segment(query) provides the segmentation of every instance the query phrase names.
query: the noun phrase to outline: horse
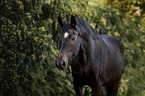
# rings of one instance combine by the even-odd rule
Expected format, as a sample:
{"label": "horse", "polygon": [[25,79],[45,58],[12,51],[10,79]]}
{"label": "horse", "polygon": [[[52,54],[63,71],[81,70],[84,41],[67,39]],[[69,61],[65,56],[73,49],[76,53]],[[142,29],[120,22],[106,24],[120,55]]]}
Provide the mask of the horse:
{"label": "horse", "polygon": [[90,25],[86,20],[82,19],[76,19],[72,14],[69,22],[64,22],[59,16],[58,18],[58,22],[61,28],[61,31],[59,37],[60,47],[59,54],[56,61],[55,62],[55,66],[59,69],[64,71],[67,67],[69,62],[71,61],[71,64],[72,72],[74,89],[76,94],[76,96],[83,96],[82,91],[82,87],[85,85],[89,85],[92,90],[93,96],[101,96],[103,95],[103,91],[102,87],[105,87],[107,96],[117,96],[118,89],[123,70],[123,62],[124,46],[122,42],[117,38],[113,36],[109,35],[101,34]]}

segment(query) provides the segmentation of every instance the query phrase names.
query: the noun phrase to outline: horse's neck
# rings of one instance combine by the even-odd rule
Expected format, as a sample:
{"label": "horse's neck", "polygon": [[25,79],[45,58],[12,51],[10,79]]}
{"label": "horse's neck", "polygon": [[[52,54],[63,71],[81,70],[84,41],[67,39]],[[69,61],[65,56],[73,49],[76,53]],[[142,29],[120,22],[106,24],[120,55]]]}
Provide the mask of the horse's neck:
{"label": "horse's neck", "polygon": [[90,63],[94,61],[94,60],[101,61],[97,63],[101,63],[103,54],[103,51],[101,51],[105,48],[103,48],[104,44],[102,39],[100,38],[95,39],[95,40],[91,38],[87,39],[89,38],[85,39],[83,43],[81,45],[80,49],[80,53],[79,54],[81,58],[79,59],[83,59],[83,61],[87,63],[87,62]]}
{"label": "horse's neck", "polygon": [[100,38],[98,38],[95,40],[88,36],[85,37],[81,39],[80,48],[78,54],[73,61],[74,65],[77,63],[80,63],[84,65],[84,66],[87,65],[87,64],[92,62],[96,59],[98,59],[98,61],[103,61],[101,59],[103,58],[99,57],[103,55],[101,55],[102,51],[101,53],[102,49],[101,50],[102,46],[101,48],[102,44],[102,39]]}
{"label": "horse's neck", "polygon": [[[95,65],[95,69],[96,68],[98,68],[98,70],[100,69],[102,65],[101,66],[102,62],[102,56],[100,52],[96,52],[101,50],[99,49],[101,48],[94,48],[97,47],[101,46],[101,42],[99,41],[93,41],[90,43],[94,43],[93,44],[89,44],[90,42],[90,41],[87,41],[83,40],[85,41],[81,42],[80,47],[80,49],[78,53],[75,57],[72,62],[72,65],[71,65],[73,69],[73,73],[80,74],[84,73],[83,72],[85,73],[91,69],[91,67]],[[97,42],[98,45],[94,45],[97,44],[94,42]],[[88,44],[90,45],[87,45],[86,42],[88,42]],[[97,63],[98,66],[96,66]]]}
{"label": "horse's neck", "polygon": [[82,40],[81,41],[79,51],[77,55],[76,55],[72,61],[72,66],[78,66],[79,63],[80,67],[82,64],[84,66],[87,60],[87,58],[86,51],[84,47],[85,47]]}

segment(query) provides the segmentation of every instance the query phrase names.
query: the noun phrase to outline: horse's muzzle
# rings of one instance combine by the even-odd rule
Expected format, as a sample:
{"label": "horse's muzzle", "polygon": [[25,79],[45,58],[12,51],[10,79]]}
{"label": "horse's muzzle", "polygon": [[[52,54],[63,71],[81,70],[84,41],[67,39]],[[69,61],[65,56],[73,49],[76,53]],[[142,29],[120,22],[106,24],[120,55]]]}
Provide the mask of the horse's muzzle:
{"label": "horse's muzzle", "polygon": [[59,60],[58,58],[55,62],[55,66],[59,69],[61,70],[65,70],[67,67],[67,66],[64,60]]}

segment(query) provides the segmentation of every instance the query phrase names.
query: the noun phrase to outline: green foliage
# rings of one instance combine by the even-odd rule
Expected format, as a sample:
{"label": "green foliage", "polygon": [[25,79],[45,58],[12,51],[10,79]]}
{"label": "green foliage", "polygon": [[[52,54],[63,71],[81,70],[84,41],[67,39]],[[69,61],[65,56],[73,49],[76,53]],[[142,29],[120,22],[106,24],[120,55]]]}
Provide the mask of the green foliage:
{"label": "green foliage", "polygon": [[1,24],[0,27],[0,66],[1,71],[0,78],[0,95],[5,96],[58,96],[67,95],[65,96],[70,96],[74,94],[74,91],[71,84],[71,79],[70,74],[65,74],[67,73],[59,71],[55,68],[54,64],[54,60],[55,60],[58,53],[58,51],[56,48],[56,44],[53,40],[49,30],[49,26],[52,25],[52,19],[49,19],[45,21],[40,16],[42,11],[40,9],[42,8],[43,2],[39,1],[35,2],[28,1],[30,0],[24,1],[19,1],[15,0],[14,2],[1,1],[2,6],[0,14],[1,18],[0,19]]}
{"label": "green foliage", "polygon": [[[109,8],[101,2],[94,0],[30,0],[16,0],[12,1],[2,0],[0,2],[0,38],[0,67],[1,71],[0,78],[0,95],[5,96],[63,96],[74,96],[74,91],[72,83],[72,78],[70,74],[70,67],[65,71],[60,71],[54,67],[54,62],[58,54],[58,51],[56,46],[57,38],[58,34],[60,33],[60,29],[57,22],[57,17],[59,16],[63,17],[64,21],[68,21],[71,14],[75,15],[78,18],[82,18],[87,20],[91,25],[101,33],[112,35],[117,37],[121,39],[125,46],[124,66],[125,66],[124,72],[122,77],[118,96],[142,96],[145,94],[144,90],[145,90],[144,74],[145,66],[144,68],[145,56],[145,49],[144,45],[145,39],[145,21],[143,13],[140,14],[140,16],[136,15],[134,11],[131,13],[128,11],[122,11],[116,4],[122,5],[126,6],[123,8],[131,8],[124,5],[126,0],[119,2],[119,0],[114,0],[115,3],[111,3]],[[91,89],[88,87],[84,87],[84,93],[86,96],[91,94]],[[137,2],[131,0],[130,6],[134,6]],[[133,10],[135,9],[127,9],[129,10]],[[142,5],[139,6],[142,8]]]}

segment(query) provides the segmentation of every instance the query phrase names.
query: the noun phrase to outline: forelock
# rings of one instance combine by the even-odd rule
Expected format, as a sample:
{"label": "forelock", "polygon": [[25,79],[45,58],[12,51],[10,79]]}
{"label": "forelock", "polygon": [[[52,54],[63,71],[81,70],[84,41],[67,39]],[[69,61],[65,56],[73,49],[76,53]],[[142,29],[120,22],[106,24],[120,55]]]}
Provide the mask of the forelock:
{"label": "forelock", "polygon": [[62,31],[64,31],[68,30],[71,26],[70,22],[65,22],[64,27],[63,25]]}

